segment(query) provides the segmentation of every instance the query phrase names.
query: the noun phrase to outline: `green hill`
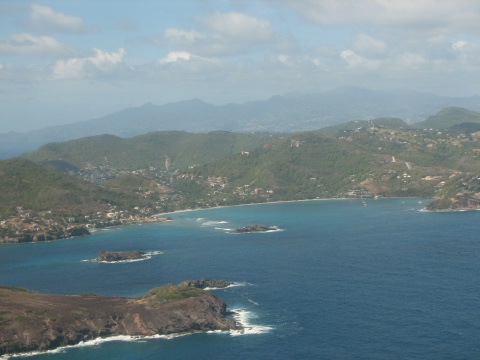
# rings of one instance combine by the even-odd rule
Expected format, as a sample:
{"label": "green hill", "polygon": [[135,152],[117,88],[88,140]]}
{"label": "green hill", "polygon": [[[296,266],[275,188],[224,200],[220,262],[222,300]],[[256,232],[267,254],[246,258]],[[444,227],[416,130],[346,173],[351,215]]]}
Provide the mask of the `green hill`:
{"label": "green hill", "polygon": [[442,110],[436,114],[429,117],[423,121],[415,124],[413,126],[418,129],[435,129],[439,130],[448,129],[453,126],[458,125],[464,123],[480,123],[480,112],[473,111],[458,107],[449,107]]}
{"label": "green hill", "polygon": [[398,118],[378,118],[370,120],[360,120],[350,121],[342,124],[326,127],[319,130],[321,133],[332,135],[336,135],[343,131],[354,131],[360,128],[366,128],[373,125],[379,127],[383,127],[391,129],[396,129],[407,128],[408,126],[404,121]]}
{"label": "green hill", "polygon": [[181,169],[209,162],[221,156],[233,154],[243,151],[251,151],[277,139],[280,135],[253,133],[246,134],[221,131],[212,132],[205,134],[195,134],[182,131],[164,131],[150,133],[126,139],[111,135],[100,135],[59,143],[51,143],[43,146],[33,152],[25,154],[24,157],[33,161],[65,170],[72,168],[82,168],[108,165],[117,169],[140,169],[149,167],[164,168],[168,158],[171,168]]}
{"label": "green hill", "polygon": [[[453,131],[421,130],[404,127],[405,123],[397,119],[382,119],[351,130],[344,130],[335,137],[318,131],[279,135],[220,132],[193,134],[182,132],[156,132],[128,139],[105,135],[46,145],[26,157],[39,162],[66,170],[79,167],[74,173],[83,178],[102,183],[102,188],[83,181],[73,182],[71,177],[62,177],[57,173],[25,160],[15,159],[13,170],[4,171],[10,175],[10,183],[1,183],[3,189],[8,189],[0,200],[12,213],[17,205],[34,209],[59,209],[70,213],[94,208],[108,202],[122,207],[149,204],[149,209],[139,210],[149,214],[183,209],[268,201],[325,198],[376,196],[456,196],[457,185],[449,185],[459,173],[467,179],[480,172],[480,147],[478,137]],[[459,189],[471,205],[478,193],[470,187]],[[14,178],[11,174],[23,167],[24,173]],[[170,159],[170,169],[166,172],[165,159]]]}
{"label": "green hill", "polygon": [[[224,177],[228,179],[229,185],[232,189],[237,189],[237,193],[252,194],[252,189],[261,189],[272,200],[283,200],[342,197],[350,190],[360,190],[366,188],[364,181],[374,174],[383,174],[386,162],[390,168],[405,167],[399,164],[388,164],[384,155],[362,150],[357,144],[324,135],[319,132],[308,132],[293,135],[288,138],[275,142],[268,149],[260,149],[249,154],[230,156],[194,169],[194,177],[204,178],[208,176]],[[399,184],[390,184],[388,195],[396,194]],[[418,187],[414,189],[419,195],[422,190]],[[372,189],[377,186],[370,183]]]}
{"label": "green hill", "polygon": [[121,192],[106,190],[86,181],[49,169],[25,159],[19,158],[0,161],[0,205],[0,217],[6,217],[17,213],[17,208],[20,207],[27,211],[51,211],[58,215],[66,215],[87,214],[108,209],[108,204],[129,207],[137,205],[142,202],[136,196]]}

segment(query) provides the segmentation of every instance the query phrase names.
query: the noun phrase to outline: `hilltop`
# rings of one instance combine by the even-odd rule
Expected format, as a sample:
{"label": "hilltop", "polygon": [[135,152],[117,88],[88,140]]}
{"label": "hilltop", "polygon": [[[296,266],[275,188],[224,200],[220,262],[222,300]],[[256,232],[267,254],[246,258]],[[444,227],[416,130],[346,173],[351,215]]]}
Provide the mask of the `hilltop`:
{"label": "hilltop", "polygon": [[196,134],[183,131],[163,131],[149,133],[129,138],[122,138],[111,135],[101,135],[89,137],[58,143],[49,143],[32,152],[23,155],[23,157],[36,162],[63,170],[103,166],[108,166],[118,169],[143,169],[151,166],[157,168],[162,167],[176,169],[185,169],[189,166],[193,166],[210,162],[221,156],[231,155],[244,151],[250,151],[261,147],[279,138],[282,134],[252,133],[248,134],[223,131]]}
{"label": "hilltop", "polygon": [[407,91],[376,91],[354,87],[343,87],[320,93],[303,94],[297,93],[277,95],[265,100],[252,101],[241,104],[212,105],[197,99],[159,105],[148,103],[141,106],[129,108],[97,118],[85,120],[74,124],[54,126],[24,133],[16,133],[0,134],[0,159],[19,155],[51,142],[61,142],[96,135],[107,134],[123,137],[130,137],[156,131],[187,131],[193,133],[203,133],[211,131],[231,131],[247,133],[255,132],[290,133],[314,130],[356,120],[366,120],[383,117],[404,119],[405,123],[412,124],[425,120],[427,116],[444,108],[454,106],[480,111],[479,97],[454,98]]}
{"label": "hilltop", "polygon": [[[65,143],[48,145],[26,156],[43,164],[64,163],[69,173],[92,180],[94,172],[104,187],[134,191],[150,199],[157,199],[156,208],[166,211],[189,207],[204,207],[254,202],[303,199],[369,196],[417,196],[430,197],[451,195],[453,188],[448,186],[456,176],[469,176],[480,172],[480,166],[477,156],[479,145],[477,135],[458,130],[428,130],[412,128],[398,118],[381,118],[368,121],[357,121],[326,129],[290,134],[239,134],[228,132],[201,134],[158,132],[124,140],[114,137],[93,137]],[[156,154],[163,152],[174,154],[176,150],[186,161],[172,161],[168,170],[163,159],[148,158],[148,153]],[[100,163],[112,155],[111,163],[125,170],[119,171],[114,165],[81,168],[82,155]],[[136,168],[148,163],[156,165],[142,170]],[[192,154],[205,160],[194,164]],[[457,122],[463,123],[462,117],[456,117]],[[148,143],[148,152],[137,150],[146,148]],[[464,206],[465,201],[460,201],[458,206]],[[68,170],[69,166],[79,168]],[[466,112],[457,112],[458,116]]]}
{"label": "hilltop", "polygon": [[[285,134],[241,134],[229,132],[214,132],[206,134],[194,134],[183,132],[156,132],[125,139],[110,135],[95,136],[62,143],[49,144],[24,156],[36,162],[22,158],[0,161],[0,185],[4,190],[0,195],[0,236],[3,242],[37,241],[81,235],[100,227],[158,220],[154,215],[178,210],[263,202],[327,198],[396,197],[422,197],[436,199],[428,207],[432,209],[480,209],[480,133],[445,122],[436,116],[442,127],[448,125],[450,129],[414,129],[398,119],[384,118],[368,121],[348,123],[341,127],[329,128],[326,135],[322,130]],[[457,124],[465,124],[463,117],[455,117]],[[466,112],[457,109],[453,112],[458,116]]]}
{"label": "hilltop", "polygon": [[414,127],[418,129],[434,129],[438,130],[447,129],[464,124],[480,124],[480,113],[475,111],[468,110],[464,108],[456,107],[450,107],[443,109],[434,115],[430,116],[425,120],[415,124]]}

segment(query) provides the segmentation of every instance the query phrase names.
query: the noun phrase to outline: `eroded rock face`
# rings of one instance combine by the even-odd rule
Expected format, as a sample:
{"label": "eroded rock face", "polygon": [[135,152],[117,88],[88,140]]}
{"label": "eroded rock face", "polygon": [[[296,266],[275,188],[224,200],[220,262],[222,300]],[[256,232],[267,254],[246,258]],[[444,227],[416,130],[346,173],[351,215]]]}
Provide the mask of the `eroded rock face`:
{"label": "eroded rock face", "polygon": [[99,251],[97,259],[97,261],[113,262],[122,261],[135,260],[144,259],[145,257],[145,252],[139,251]]}
{"label": "eroded rock face", "polygon": [[236,329],[235,321],[226,317],[226,306],[224,302],[208,292],[198,289],[188,292],[185,287],[171,287],[166,294],[182,295],[178,297],[165,297],[162,292],[149,292],[144,297],[137,299],[88,295],[81,296],[49,295],[30,292],[24,290],[0,287],[0,355],[10,353],[24,352],[53,349],[60,346],[71,345],[87,340],[118,335],[143,336],[201,331]]}
{"label": "eroded rock face", "polygon": [[193,287],[201,289],[210,288],[224,288],[229,286],[233,284],[232,282],[225,280],[216,280],[202,279],[198,279],[196,280],[187,280],[180,283],[179,286],[186,286]]}

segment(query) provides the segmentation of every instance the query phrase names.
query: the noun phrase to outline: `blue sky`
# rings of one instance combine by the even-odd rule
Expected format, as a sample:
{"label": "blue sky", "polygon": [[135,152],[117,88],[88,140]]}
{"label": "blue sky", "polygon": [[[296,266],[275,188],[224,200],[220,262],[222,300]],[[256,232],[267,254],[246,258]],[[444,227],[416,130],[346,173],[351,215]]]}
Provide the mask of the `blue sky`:
{"label": "blue sky", "polygon": [[215,104],[265,99],[290,92],[316,93],[346,85],[378,90],[412,90],[451,96],[468,96],[480,93],[480,0],[161,0],[48,0],[42,1],[0,0],[0,132],[23,131],[85,120],[149,102],[159,104],[196,98]]}

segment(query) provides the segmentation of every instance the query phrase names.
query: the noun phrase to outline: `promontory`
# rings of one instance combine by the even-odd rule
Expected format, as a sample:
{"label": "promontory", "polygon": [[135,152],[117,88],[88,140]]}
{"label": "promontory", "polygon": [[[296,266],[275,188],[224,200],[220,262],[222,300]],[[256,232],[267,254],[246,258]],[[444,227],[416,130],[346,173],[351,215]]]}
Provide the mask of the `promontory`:
{"label": "promontory", "polygon": [[19,288],[0,287],[0,355],[48,350],[63,346],[77,344],[83,341],[120,335],[135,336],[150,336],[160,334],[179,334],[215,330],[229,330],[237,328],[236,321],[227,317],[226,304],[221,300],[208,292],[194,287],[169,285],[149,290],[144,296],[137,298],[111,297],[96,296],[91,294],[77,295],[50,295],[38,293]]}

